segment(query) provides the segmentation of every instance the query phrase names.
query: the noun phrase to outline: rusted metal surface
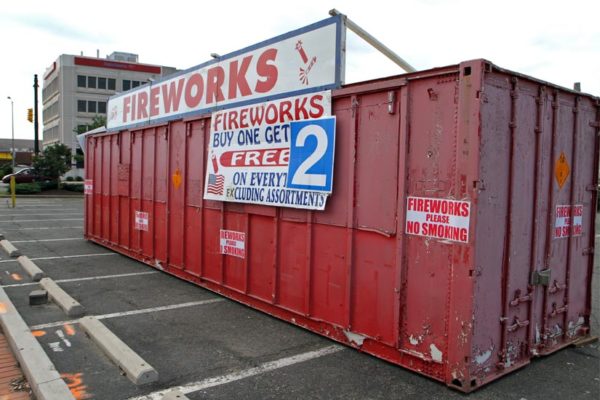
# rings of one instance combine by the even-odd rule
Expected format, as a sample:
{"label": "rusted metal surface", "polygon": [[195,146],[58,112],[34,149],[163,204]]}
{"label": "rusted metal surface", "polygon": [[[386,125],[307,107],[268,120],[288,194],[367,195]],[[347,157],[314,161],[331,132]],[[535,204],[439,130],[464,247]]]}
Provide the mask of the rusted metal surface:
{"label": "rusted metal surface", "polygon": [[[93,183],[92,194],[86,196],[86,238],[260,310],[468,392],[530,362],[531,357],[551,353],[589,334],[589,323],[596,191],[586,189],[598,179],[598,99],[504,70],[480,59],[459,65],[348,86],[333,92],[333,113],[337,119],[334,190],[324,212],[202,200],[210,126],[210,116],[89,137],[87,143],[86,177]],[[220,229],[245,233],[245,258],[222,255],[219,246]],[[428,230],[415,228],[415,221],[425,217]]]}

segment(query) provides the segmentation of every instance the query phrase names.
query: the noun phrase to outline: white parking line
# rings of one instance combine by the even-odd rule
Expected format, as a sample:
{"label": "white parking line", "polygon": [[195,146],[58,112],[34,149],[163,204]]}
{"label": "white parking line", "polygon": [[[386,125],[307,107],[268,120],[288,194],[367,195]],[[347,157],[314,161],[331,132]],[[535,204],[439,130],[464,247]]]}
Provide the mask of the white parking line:
{"label": "white parking line", "polygon": [[12,240],[11,243],[27,243],[46,242],[60,241],[79,240],[85,240],[84,238],[78,237],[76,238],[65,238],[45,239],[24,240]]}
{"label": "white parking line", "polygon": [[[50,211],[54,210],[62,212],[78,211],[82,212],[84,208],[65,208],[54,206],[46,206],[39,204],[41,205],[29,206],[21,206],[17,205],[15,209],[10,208],[6,209],[8,212],[2,215],[8,215],[15,210],[20,211],[26,211],[32,209],[43,211]],[[0,212],[5,210],[0,205]]]}
{"label": "white parking line", "polygon": [[339,345],[332,345],[317,350],[303,353],[269,362],[264,363],[252,368],[202,380],[203,381],[194,382],[181,386],[173,387],[151,393],[147,395],[129,398],[129,400],[160,400],[168,392],[172,390],[180,390],[184,395],[213,387],[222,385],[275,370],[314,359],[339,352],[345,348]]}
{"label": "white parking line", "polygon": [[[47,213],[54,213],[51,215],[74,214],[82,214],[85,212],[82,210],[72,210],[71,212],[61,209],[45,209],[41,210],[36,208],[34,209],[17,209],[17,211],[26,212],[32,212],[26,215],[44,215]],[[18,214],[8,213],[2,212],[0,208],[0,217],[12,217]],[[37,211],[41,213],[33,213]]]}
{"label": "white parking line", "polygon": [[[62,256],[54,256],[44,257],[30,258],[31,261],[40,260],[64,259],[75,258],[85,257],[106,256],[111,256],[120,255],[117,253],[93,253],[91,254],[72,255]],[[0,260],[0,263],[14,262],[18,261],[15,259],[10,259],[6,260]]]}
{"label": "white parking line", "polygon": [[[76,282],[97,280],[117,278],[146,275],[153,274],[157,274],[161,271],[148,271],[146,272],[142,272],[121,274],[105,275],[98,276],[77,278],[61,279],[55,280],[56,283],[63,283]],[[40,282],[25,282],[27,283],[13,284],[3,285],[0,287],[5,288],[22,287],[27,286],[38,285]]]}
{"label": "white parking line", "polygon": [[32,230],[42,230],[63,229],[82,229],[83,227],[84,226],[64,227],[58,227],[52,226],[54,227],[29,227],[19,228],[1,229],[2,232],[9,231],[13,231]]}
{"label": "white parking line", "polygon": [[[216,298],[198,301],[183,303],[157,307],[129,311],[98,315],[94,316],[98,319],[104,319],[135,315],[172,310],[182,308],[215,303],[225,301],[226,299],[218,297],[220,298]],[[61,321],[30,326],[30,330],[35,330],[46,329],[59,326],[66,324],[74,324],[79,322],[79,319],[73,320]]]}
{"label": "white parking line", "polygon": [[6,223],[11,222],[9,223],[22,222],[36,222],[55,221],[76,221],[83,220],[83,218],[68,218],[64,219],[45,219],[37,220],[39,219],[29,220],[1,220],[0,223]]}
{"label": "white parking line", "polygon": [[[38,213],[18,214],[0,214],[0,217],[13,217],[20,216],[18,217],[27,216],[33,217],[36,216],[56,216],[59,212],[61,216],[62,215],[80,215],[83,213],[81,212],[73,212],[67,213],[56,211],[58,212],[50,213]],[[12,220],[8,220],[6,221],[11,221],[12,223]]]}

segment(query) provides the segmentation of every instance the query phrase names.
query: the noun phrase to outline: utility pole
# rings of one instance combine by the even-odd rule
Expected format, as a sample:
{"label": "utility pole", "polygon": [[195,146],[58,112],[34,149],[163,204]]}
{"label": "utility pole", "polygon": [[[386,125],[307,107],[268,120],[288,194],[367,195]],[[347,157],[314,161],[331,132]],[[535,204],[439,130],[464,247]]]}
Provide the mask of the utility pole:
{"label": "utility pole", "polygon": [[39,131],[38,108],[38,87],[39,89],[38,80],[38,76],[36,73],[34,76],[34,86],[33,84],[34,90],[34,154],[38,156],[39,150]]}
{"label": "utility pole", "polygon": [[11,120],[12,140],[11,144],[12,150],[11,154],[12,160],[12,166],[13,174],[15,171],[15,156],[14,135],[14,101],[11,97],[11,96],[6,97],[11,101]]}

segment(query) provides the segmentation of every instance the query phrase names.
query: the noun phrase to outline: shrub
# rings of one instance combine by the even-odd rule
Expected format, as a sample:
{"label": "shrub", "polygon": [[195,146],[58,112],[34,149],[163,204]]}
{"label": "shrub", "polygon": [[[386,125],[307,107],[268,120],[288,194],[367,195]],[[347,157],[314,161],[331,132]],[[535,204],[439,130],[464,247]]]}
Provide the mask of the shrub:
{"label": "shrub", "polygon": [[65,190],[70,191],[83,193],[84,190],[84,186],[82,185],[66,185],[62,188]]}
{"label": "shrub", "polygon": [[74,177],[73,176],[69,176],[65,179],[67,180],[65,181],[72,182],[74,181]]}
{"label": "shrub", "polygon": [[76,176],[75,179],[75,181],[81,182],[84,181],[84,178],[80,176]]}
{"label": "shrub", "polygon": [[2,177],[6,175],[14,173],[13,172],[12,164],[8,163],[1,166],[0,167],[0,174]]}
{"label": "shrub", "polygon": [[42,191],[47,190],[57,189],[58,187],[58,183],[55,181],[47,181],[45,182],[40,182],[39,185]]}
{"label": "shrub", "polygon": [[[34,194],[39,193],[41,192],[41,188],[39,184],[37,183],[22,183],[20,184],[16,184],[15,187],[15,193],[18,194]],[[10,187],[7,187],[7,191],[10,195]]]}

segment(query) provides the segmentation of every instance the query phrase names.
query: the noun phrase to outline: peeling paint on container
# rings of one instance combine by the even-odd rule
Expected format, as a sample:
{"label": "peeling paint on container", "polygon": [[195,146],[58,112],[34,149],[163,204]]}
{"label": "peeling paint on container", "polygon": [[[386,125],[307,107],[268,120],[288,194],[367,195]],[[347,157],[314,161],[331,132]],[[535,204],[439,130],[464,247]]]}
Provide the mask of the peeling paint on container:
{"label": "peeling paint on container", "polygon": [[436,362],[441,363],[442,361],[443,353],[437,348],[435,344],[431,344],[430,347],[430,352],[432,360]]}
{"label": "peeling paint on container", "polygon": [[356,334],[352,332],[348,331],[344,331],[344,333],[350,343],[354,343],[356,346],[361,347],[366,337],[362,335]]}
{"label": "peeling paint on container", "polygon": [[418,338],[416,338],[411,335],[409,338],[409,341],[411,345],[415,346],[419,344],[422,340],[421,340]]}
{"label": "peeling paint on container", "polygon": [[480,365],[483,364],[490,359],[493,350],[493,346],[492,348],[483,352],[478,355],[475,356],[475,359],[476,363]]}

